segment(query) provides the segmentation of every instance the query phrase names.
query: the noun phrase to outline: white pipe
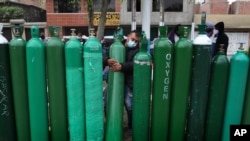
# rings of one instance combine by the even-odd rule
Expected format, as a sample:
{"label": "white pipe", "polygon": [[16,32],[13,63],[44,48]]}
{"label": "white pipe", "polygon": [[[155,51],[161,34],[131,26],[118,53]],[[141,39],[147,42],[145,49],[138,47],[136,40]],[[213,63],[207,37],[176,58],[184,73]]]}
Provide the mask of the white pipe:
{"label": "white pipe", "polygon": [[141,3],[142,4],[141,7],[142,11],[141,9],[142,19],[142,30],[145,31],[146,35],[148,40],[150,40],[150,24],[151,18],[152,4],[152,0],[142,0]]}

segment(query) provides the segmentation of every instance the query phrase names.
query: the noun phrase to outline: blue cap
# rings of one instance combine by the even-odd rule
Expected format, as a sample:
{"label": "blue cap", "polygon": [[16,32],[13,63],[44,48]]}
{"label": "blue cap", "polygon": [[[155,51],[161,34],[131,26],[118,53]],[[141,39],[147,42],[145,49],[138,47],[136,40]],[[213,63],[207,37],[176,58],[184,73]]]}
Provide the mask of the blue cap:
{"label": "blue cap", "polygon": [[206,28],[214,28],[214,24],[211,22],[206,22]]}

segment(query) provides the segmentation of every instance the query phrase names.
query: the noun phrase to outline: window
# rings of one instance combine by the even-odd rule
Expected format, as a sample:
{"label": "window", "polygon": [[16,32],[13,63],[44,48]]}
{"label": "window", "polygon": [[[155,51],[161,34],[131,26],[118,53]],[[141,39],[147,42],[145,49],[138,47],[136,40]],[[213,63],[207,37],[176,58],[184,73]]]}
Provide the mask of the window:
{"label": "window", "polygon": [[[94,11],[96,12],[100,12],[101,10],[102,4],[101,6],[101,1],[99,0],[94,0],[93,3],[94,7]],[[115,1],[117,0],[110,0],[110,3],[108,5],[108,11],[106,12],[115,12]]]}
{"label": "window", "polygon": [[[182,12],[183,10],[183,0],[165,0],[165,12]],[[160,3],[159,0],[151,0],[153,1],[152,8],[153,12],[157,12],[160,11],[160,5],[159,7]]]}
{"label": "window", "polygon": [[[131,12],[132,10],[132,1],[134,0],[127,0],[127,11]],[[136,11],[139,12],[141,11],[141,0],[136,0]]]}
{"label": "window", "polygon": [[79,13],[81,9],[80,4],[81,6],[80,2],[81,4],[81,0],[54,0],[54,12],[57,13]]}

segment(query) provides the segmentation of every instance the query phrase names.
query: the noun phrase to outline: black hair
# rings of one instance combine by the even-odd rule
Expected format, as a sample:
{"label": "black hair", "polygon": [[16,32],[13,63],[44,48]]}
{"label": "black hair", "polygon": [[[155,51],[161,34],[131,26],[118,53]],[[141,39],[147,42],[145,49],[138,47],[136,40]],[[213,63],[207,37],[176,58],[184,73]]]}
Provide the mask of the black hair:
{"label": "black hair", "polygon": [[140,38],[140,32],[136,30],[132,30],[129,34],[129,35],[133,33],[135,33],[136,37]]}
{"label": "black hair", "polygon": [[40,37],[43,41],[45,38],[45,36],[43,32],[40,33]]}

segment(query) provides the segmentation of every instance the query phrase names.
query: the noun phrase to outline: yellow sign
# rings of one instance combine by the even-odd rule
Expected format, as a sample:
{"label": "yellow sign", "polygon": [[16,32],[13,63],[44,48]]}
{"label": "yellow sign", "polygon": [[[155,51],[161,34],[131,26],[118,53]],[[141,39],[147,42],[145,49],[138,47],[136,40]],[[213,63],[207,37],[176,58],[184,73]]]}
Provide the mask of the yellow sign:
{"label": "yellow sign", "polygon": [[[107,12],[106,19],[106,24],[104,25],[109,26],[119,26],[120,24],[120,13],[118,12]],[[94,12],[94,18],[93,22],[94,26],[98,26],[100,20],[101,12]]]}

